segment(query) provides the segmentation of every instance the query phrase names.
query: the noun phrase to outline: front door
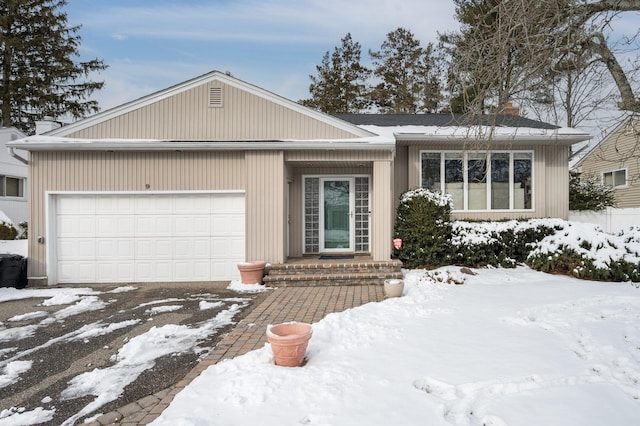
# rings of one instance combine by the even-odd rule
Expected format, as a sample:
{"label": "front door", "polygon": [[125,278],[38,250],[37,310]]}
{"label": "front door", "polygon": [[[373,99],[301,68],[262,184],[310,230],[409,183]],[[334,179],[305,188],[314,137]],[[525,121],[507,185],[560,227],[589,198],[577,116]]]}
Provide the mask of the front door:
{"label": "front door", "polygon": [[320,217],[321,221],[320,226],[321,233],[320,237],[321,243],[321,251],[328,252],[354,252],[354,178],[321,178],[320,203],[322,211]]}

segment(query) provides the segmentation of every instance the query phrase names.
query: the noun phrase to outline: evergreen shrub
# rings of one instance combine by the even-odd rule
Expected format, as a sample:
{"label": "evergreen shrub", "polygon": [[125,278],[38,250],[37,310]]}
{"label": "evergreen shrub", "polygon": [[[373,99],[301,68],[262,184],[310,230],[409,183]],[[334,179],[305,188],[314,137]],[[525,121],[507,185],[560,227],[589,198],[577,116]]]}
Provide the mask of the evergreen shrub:
{"label": "evergreen shrub", "polygon": [[18,233],[17,229],[13,226],[13,224],[8,223],[0,222],[0,240],[13,240],[17,238]]}
{"label": "evergreen shrub", "polygon": [[555,234],[557,228],[553,221],[540,221],[536,220],[522,221],[511,220],[500,222],[472,222],[458,221],[453,223],[453,242],[456,264],[469,267],[483,267],[487,266],[502,267],[514,267],[518,264],[524,263],[533,247],[546,236]]}
{"label": "evergreen shrub", "polygon": [[395,250],[395,254],[407,268],[431,268],[449,264],[451,260],[451,245],[452,231],[450,217],[452,202],[450,196],[422,188],[418,188],[404,193],[401,197],[397,212],[395,224],[395,236],[402,239],[403,245],[399,250]]}

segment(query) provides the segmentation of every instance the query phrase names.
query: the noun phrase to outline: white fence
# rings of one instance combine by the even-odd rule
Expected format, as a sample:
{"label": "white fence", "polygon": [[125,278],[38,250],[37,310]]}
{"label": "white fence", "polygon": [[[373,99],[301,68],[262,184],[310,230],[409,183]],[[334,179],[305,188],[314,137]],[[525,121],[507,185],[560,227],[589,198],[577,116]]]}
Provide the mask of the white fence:
{"label": "white fence", "polygon": [[585,223],[591,223],[599,225],[605,232],[612,233],[617,233],[621,230],[633,226],[640,226],[640,208],[614,208],[608,207],[604,210],[599,212],[587,211],[569,211],[568,220]]}

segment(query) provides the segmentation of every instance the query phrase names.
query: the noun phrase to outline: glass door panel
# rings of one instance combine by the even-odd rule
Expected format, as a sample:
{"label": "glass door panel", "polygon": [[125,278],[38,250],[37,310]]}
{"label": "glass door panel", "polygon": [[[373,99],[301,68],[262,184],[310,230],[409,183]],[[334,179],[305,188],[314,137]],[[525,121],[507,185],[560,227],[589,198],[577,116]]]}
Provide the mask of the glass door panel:
{"label": "glass door panel", "polygon": [[353,227],[352,223],[353,219],[353,187],[351,179],[324,179],[322,185],[323,229],[323,249],[326,251],[352,251]]}

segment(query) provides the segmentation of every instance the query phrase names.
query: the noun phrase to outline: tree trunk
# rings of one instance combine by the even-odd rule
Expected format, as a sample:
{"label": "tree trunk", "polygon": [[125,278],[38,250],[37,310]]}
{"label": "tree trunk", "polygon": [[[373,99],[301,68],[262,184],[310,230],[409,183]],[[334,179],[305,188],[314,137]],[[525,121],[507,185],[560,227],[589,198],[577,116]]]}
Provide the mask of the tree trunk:
{"label": "tree trunk", "polygon": [[640,103],[636,98],[627,76],[614,55],[609,49],[603,34],[599,33],[594,34],[594,39],[590,40],[590,48],[600,56],[602,61],[606,66],[610,73],[620,93],[621,99],[618,105],[620,109],[635,112],[640,112]]}

